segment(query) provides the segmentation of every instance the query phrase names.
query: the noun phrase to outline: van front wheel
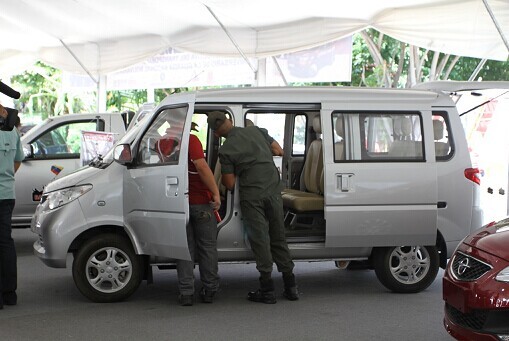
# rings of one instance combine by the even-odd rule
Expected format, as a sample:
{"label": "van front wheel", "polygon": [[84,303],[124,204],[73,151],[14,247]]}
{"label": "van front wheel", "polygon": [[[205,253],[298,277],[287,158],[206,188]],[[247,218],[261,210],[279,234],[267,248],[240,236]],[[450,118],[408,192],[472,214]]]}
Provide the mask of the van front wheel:
{"label": "van front wheel", "polygon": [[435,279],[438,272],[439,264],[439,255],[436,246],[400,246],[398,247],[378,248],[373,251],[373,261],[376,275],[379,280],[385,287],[394,292],[403,293],[414,293],[419,292],[427,288]]}
{"label": "van front wheel", "polygon": [[103,303],[120,301],[130,296],[138,287],[141,281],[141,264],[140,259],[135,253],[130,243],[125,237],[114,234],[104,234],[91,239],[84,243],[75,256],[72,269],[74,282],[81,293],[93,302]]}

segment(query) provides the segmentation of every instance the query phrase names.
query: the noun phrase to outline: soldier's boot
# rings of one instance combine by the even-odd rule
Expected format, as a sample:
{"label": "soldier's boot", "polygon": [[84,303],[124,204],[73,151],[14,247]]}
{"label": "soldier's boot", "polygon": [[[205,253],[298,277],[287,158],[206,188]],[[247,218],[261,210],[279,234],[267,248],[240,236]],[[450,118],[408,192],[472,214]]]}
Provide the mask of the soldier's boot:
{"label": "soldier's boot", "polygon": [[294,275],[292,272],[283,273],[284,288],[283,295],[286,298],[291,301],[294,301],[299,299],[299,294]]}
{"label": "soldier's boot", "polygon": [[274,284],[272,278],[270,277],[270,273],[262,273],[259,279],[260,283],[260,288],[256,291],[249,292],[247,297],[250,301],[268,304],[273,304],[277,303],[274,290]]}

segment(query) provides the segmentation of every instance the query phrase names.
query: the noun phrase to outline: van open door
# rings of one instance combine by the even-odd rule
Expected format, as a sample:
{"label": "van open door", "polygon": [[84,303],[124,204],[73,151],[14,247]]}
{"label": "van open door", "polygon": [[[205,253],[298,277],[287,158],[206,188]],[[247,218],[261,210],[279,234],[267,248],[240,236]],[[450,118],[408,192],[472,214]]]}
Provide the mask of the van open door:
{"label": "van open door", "polygon": [[435,245],[437,230],[437,178],[432,131],[431,112],[424,107],[420,110],[407,104],[389,105],[377,103],[376,108],[365,104],[333,103],[322,103],[321,118],[324,147],[324,184],[326,232],[326,247],[360,247],[418,245]]}
{"label": "van open door", "polygon": [[[194,110],[194,95],[189,95],[190,99],[185,96],[178,96],[179,103],[163,102],[152,117],[137,139],[133,147],[134,155],[133,166],[129,167],[125,173],[124,186],[124,216],[126,226],[133,231],[138,238],[138,248],[145,254],[187,260],[191,259],[187,243],[186,226],[189,219],[187,158],[192,115]],[[183,102],[183,97],[188,100]]]}

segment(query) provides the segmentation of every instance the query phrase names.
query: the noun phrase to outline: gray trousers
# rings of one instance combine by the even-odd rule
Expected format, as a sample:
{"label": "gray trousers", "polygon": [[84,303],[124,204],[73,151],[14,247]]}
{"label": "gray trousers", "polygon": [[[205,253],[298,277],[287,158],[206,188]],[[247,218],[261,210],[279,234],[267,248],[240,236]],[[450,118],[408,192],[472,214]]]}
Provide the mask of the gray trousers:
{"label": "gray trousers", "polygon": [[190,205],[190,221],[187,227],[187,233],[188,245],[192,261],[177,260],[177,267],[178,283],[180,294],[185,295],[194,295],[194,266],[196,261],[199,265],[200,279],[205,290],[216,292],[219,286],[218,265],[217,240],[217,221],[209,204],[204,205]]}
{"label": "gray trousers", "polygon": [[240,202],[244,224],[250,244],[256,260],[256,266],[259,272],[264,273],[272,273],[273,263],[276,263],[279,272],[286,273],[292,273],[294,266],[290,252],[288,248],[285,236],[283,203],[280,193],[258,200],[242,200]]}

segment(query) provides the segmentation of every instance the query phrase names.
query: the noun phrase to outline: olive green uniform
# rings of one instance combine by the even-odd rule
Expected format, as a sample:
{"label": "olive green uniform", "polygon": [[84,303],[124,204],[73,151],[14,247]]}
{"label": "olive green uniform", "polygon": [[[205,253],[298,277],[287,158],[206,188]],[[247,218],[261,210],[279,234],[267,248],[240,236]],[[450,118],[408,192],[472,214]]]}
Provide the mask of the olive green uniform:
{"label": "olive green uniform", "polygon": [[244,224],[253,253],[254,252],[258,271],[263,274],[271,274],[274,262],[281,273],[291,273],[294,266],[285,238],[282,197],[281,196],[282,185],[278,171],[273,161],[273,157],[270,145],[274,140],[265,129],[254,126],[244,128],[233,127],[227,136],[226,140],[219,150],[222,174],[235,174],[239,181],[240,201]]}

